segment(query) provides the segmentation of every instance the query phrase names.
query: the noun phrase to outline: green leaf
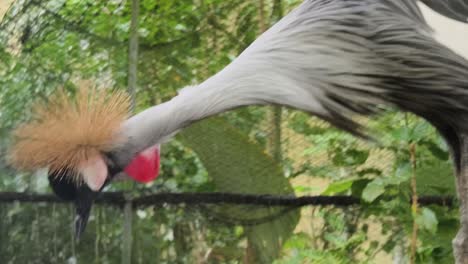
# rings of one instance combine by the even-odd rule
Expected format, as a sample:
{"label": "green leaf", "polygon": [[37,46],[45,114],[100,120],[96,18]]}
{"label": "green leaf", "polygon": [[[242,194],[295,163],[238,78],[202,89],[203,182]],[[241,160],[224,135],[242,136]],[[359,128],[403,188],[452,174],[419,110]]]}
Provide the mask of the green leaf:
{"label": "green leaf", "polygon": [[410,140],[413,141],[418,142],[422,140],[422,139],[426,137],[432,132],[433,132],[433,128],[429,123],[419,119],[413,127],[410,136]]}
{"label": "green leaf", "polygon": [[406,162],[401,162],[396,169],[395,173],[382,178],[382,181],[384,181],[386,185],[397,185],[407,181],[411,178],[412,174],[412,168],[410,163],[405,161]]}
{"label": "green leaf", "polygon": [[436,214],[430,209],[426,207],[424,207],[416,217],[416,223],[422,228],[426,230],[427,230],[433,234],[437,232],[438,221],[437,218]]}
{"label": "green leaf", "polygon": [[348,191],[352,186],[355,180],[346,179],[346,180],[337,181],[330,184],[328,186],[326,190],[322,192],[322,195],[329,195],[341,193]]}
{"label": "green leaf", "polygon": [[435,157],[441,160],[445,161],[449,159],[449,153],[447,150],[443,149],[435,142],[427,140],[423,140],[425,141],[421,141],[420,144],[425,145],[434,157]]}
{"label": "green leaf", "polygon": [[368,184],[365,188],[362,193],[362,198],[367,202],[372,202],[377,198],[384,193],[385,189],[385,185],[380,179],[376,179]]}

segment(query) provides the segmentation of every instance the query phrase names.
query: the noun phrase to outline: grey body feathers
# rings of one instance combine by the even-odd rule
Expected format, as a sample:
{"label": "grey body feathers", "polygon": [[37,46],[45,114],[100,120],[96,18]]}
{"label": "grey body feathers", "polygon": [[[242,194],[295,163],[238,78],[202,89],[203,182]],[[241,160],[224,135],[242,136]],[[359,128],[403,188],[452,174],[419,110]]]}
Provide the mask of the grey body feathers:
{"label": "grey body feathers", "polygon": [[[256,104],[279,104],[303,110],[320,117],[345,130],[364,137],[363,129],[351,118],[357,115],[369,115],[378,113],[382,105],[389,105],[417,114],[432,123],[440,132],[451,148],[458,168],[460,160],[459,139],[461,132],[468,132],[468,62],[435,40],[418,7],[415,0],[307,0],[261,36],[234,61],[219,73],[197,86],[185,88],[178,96],[163,104],[150,108],[130,119],[124,126],[124,131],[130,139],[127,147],[116,151],[117,164],[127,164],[132,154],[161,141],[191,123],[209,116],[241,106]],[[456,15],[459,20],[468,15],[468,11]],[[436,11],[446,14],[447,10],[438,5]],[[441,0],[451,2],[465,2],[461,0]]]}

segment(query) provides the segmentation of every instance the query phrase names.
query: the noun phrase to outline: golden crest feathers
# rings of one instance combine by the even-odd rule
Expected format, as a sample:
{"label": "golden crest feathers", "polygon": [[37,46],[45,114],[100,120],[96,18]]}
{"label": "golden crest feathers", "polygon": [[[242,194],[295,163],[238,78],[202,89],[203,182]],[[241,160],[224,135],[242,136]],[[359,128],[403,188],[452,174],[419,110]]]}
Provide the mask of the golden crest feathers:
{"label": "golden crest feathers", "polygon": [[9,152],[9,163],[18,169],[25,170],[33,170],[47,167],[51,170],[69,170],[76,171],[77,167],[91,157],[103,152],[109,151],[119,145],[124,143],[125,139],[120,136],[121,124],[128,118],[130,106],[130,99],[126,93],[117,91],[110,94],[106,90],[86,87],[79,89],[74,97],[69,96],[61,89],[46,102],[37,103],[33,109],[33,117],[30,121],[19,126],[14,132],[14,142]]}

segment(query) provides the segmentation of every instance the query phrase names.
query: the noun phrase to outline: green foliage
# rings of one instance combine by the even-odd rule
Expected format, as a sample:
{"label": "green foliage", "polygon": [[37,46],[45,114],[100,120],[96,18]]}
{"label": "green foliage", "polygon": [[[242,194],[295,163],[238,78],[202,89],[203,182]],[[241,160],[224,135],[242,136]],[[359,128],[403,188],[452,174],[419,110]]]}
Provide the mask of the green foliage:
{"label": "green foliage", "polygon": [[[409,114],[389,112],[367,122],[366,126],[370,129],[377,139],[376,143],[365,143],[344,133],[328,127],[317,121],[312,121],[304,114],[299,113],[292,116],[290,127],[299,133],[306,135],[312,143],[312,147],[306,150],[304,155],[312,159],[317,155],[327,155],[328,159],[321,165],[308,164],[305,168],[310,175],[325,177],[333,181],[322,194],[326,195],[337,194],[346,194],[360,197],[368,205],[360,207],[361,213],[357,216],[359,220],[343,220],[344,227],[340,234],[352,231],[349,235],[358,234],[363,226],[357,223],[376,218],[382,227],[383,235],[389,235],[388,239],[373,242],[378,251],[385,251],[391,253],[397,244],[405,249],[409,244],[408,240],[411,235],[414,220],[419,228],[417,262],[422,263],[452,263],[451,241],[457,229],[457,210],[434,206],[420,208],[416,216],[411,212],[410,203],[411,192],[410,183],[412,176],[416,177],[418,195],[455,195],[453,170],[447,147],[431,126],[423,120]],[[412,169],[409,150],[412,143],[416,143],[416,171]],[[384,153],[385,158],[375,162],[368,162],[371,153]],[[318,239],[324,243],[337,243],[336,236],[328,235]],[[340,252],[337,256],[335,250],[333,256],[349,260],[350,251]],[[324,255],[318,260],[312,260],[304,256],[298,257],[303,261],[328,261],[329,256]],[[338,217],[342,214],[338,210],[321,209]],[[364,247],[366,243],[362,240],[358,248]],[[326,221],[325,228],[334,224]],[[387,164],[383,170],[382,163]],[[356,257],[356,251],[351,255]]]}
{"label": "green foliage", "polygon": [[[365,224],[359,230],[349,230],[349,219],[343,213],[337,214],[331,210],[322,210],[315,215],[322,217],[327,223],[324,230],[314,237],[304,233],[299,233],[290,238],[285,244],[283,249],[286,253],[281,259],[275,262],[276,264],[289,263],[340,263],[344,264],[357,263],[373,263],[373,259],[379,250],[377,241],[372,241],[365,246],[363,244],[369,240]],[[350,213],[346,209],[344,213]]]}
{"label": "green foliage", "polygon": [[[418,195],[455,195],[452,165],[445,144],[428,123],[409,114],[388,112],[366,123],[377,142],[364,142],[314,119],[306,113],[291,111],[285,116],[287,127],[310,143],[303,155],[308,162],[299,167],[286,157],[283,163],[285,174],[291,178],[306,174],[332,181],[323,195],[350,195],[361,198],[365,203],[358,208],[315,208],[313,218],[323,220],[323,226],[314,229],[314,234],[292,233],[298,221],[298,211],[282,214],[282,209],[228,206],[203,208],[168,206],[136,210],[135,215],[133,261],[137,263],[191,263],[209,251],[207,263],[240,263],[246,255],[245,242],[247,238],[261,254],[256,258],[270,264],[276,256],[281,257],[274,263],[372,263],[376,254],[383,251],[391,253],[397,245],[406,249],[414,220],[419,226],[417,263],[453,263],[451,241],[458,227],[457,209],[433,206],[421,208],[417,214],[412,213],[409,204],[411,195],[410,178],[416,174]],[[0,190],[23,191],[43,191],[47,182],[35,183],[28,174],[15,174],[3,163],[4,151],[9,139],[9,131],[28,116],[31,102],[39,98],[45,98],[61,85],[71,91],[84,79],[91,79],[101,86],[111,89],[125,89],[127,80],[128,52],[131,1],[88,1],[66,0],[30,1],[18,0],[0,25]],[[168,0],[141,0],[138,30],[140,41],[137,99],[137,111],[171,98],[180,87],[204,80],[227,65],[259,34],[257,1],[231,0],[178,1]],[[219,118],[203,122],[184,132],[179,139],[163,146],[162,175],[155,183],[132,188],[136,195],[159,191],[190,192],[229,191],[252,193],[292,193],[293,189],[280,167],[263,153],[267,135],[262,126],[265,115],[265,108],[249,107],[224,114]],[[0,204],[0,263],[63,263],[73,255],[82,263],[114,263],[120,261],[121,223],[121,211],[114,208],[96,207],[82,243],[77,244],[71,239],[70,228],[72,210],[68,207],[45,205]],[[298,4],[298,0],[265,0],[267,25]],[[217,222],[213,219],[260,219],[276,214],[283,215],[273,221],[258,225],[242,225],[237,222],[227,224]],[[379,241],[371,241],[369,222],[382,228]],[[410,143],[416,143],[416,171],[412,169],[409,150]],[[128,184],[114,184],[109,190],[128,190]],[[294,186],[296,191],[310,191],[315,186]],[[371,161],[377,152],[386,154],[377,161]],[[314,162],[318,157],[327,157],[325,162]]]}

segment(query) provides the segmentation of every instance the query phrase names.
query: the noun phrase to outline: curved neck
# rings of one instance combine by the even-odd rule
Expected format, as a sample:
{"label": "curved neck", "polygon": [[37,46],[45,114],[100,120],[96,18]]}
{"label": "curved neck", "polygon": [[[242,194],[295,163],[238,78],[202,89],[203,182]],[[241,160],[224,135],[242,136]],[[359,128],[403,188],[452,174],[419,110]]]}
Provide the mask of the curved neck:
{"label": "curved neck", "polygon": [[127,143],[112,153],[115,160],[120,167],[125,166],[137,154],[147,148],[154,145],[163,143],[175,135],[178,131],[194,122],[225,111],[242,106],[260,103],[254,97],[244,93],[231,92],[233,85],[215,86],[211,86],[212,81],[209,80],[197,86],[192,86],[186,87],[180,91],[178,95],[166,102],[149,108],[137,114],[126,121],[123,125],[122,130],[123,136],[127,139]]}
{"label": "curved neck", "polygon": [[281,73],[281,69],[276,68],[261,60],[247,60],[246,62],[237,60],[218,73],[199,85],[187,87],[181,90],[177,96],[166,102],[152,107],[132,117],[123,125],[122,132],[127,139],[127,144],[114,152],[117,160],[118,165],[126,165],[136,154],[153,145],[163,143],[180,130],[194,122],[241,106],[273,104],[290,106],[311,112],[319,113],[321,108],[313,93],[306,90],[299,84],[303,82],[293,82],[289,76]]}

